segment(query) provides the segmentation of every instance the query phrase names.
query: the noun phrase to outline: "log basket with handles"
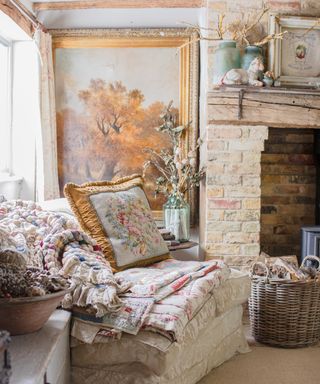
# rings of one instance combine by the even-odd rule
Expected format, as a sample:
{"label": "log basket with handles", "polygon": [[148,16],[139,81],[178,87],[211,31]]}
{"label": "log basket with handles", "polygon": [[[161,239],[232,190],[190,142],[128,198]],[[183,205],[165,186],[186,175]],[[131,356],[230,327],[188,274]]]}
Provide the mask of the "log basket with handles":
{"label": "log basket with handles", "polygon": [[[262,263],[267,271],[267,277],[252,276],[251,293],[249,300],[249,312],[252,334],[256,341],[278,347],[289,348],[305,347],[317,343],[320,339],[320,281],[316,279],[308,281],[271,280],[269,276],[269,270],[266,265]],[[305,266],[308,261],[317,262],[318,264],[317,270],[320,271],[320,259],[315,256],[306,256],[301,265]]]}

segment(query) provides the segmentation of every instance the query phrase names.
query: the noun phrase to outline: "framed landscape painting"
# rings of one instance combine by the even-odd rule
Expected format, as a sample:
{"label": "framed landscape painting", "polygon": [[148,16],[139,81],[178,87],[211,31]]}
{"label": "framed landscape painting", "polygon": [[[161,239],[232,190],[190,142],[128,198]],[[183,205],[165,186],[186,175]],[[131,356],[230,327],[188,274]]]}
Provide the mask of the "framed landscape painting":
{"label": "framed landscape painting", "polygon": [[[179,115],[180,124],[192,123],[183,138],[183,150],[187,151],[195,145],[198,133],[198,43],[193,41],[195,37],[186,29],[129,29],[109,30],[97,29],[95,30],[52,30],[55,73],[59,180],[61,192],[66,182],[83,183],[88,181],[109,180],[135,173],[142,173],[144,161],[148,160],[144,148],[169,149],[171,144],[166,134],[159,132],[155,129],[161,122],[160,116],[165,107],[171,100]],[[156,170],[150,170],[146,177],[146,192],[156,218],[160,217],[165,197],[154,197]],[[188,197],[194,213],[195,199],[194,194]]]}

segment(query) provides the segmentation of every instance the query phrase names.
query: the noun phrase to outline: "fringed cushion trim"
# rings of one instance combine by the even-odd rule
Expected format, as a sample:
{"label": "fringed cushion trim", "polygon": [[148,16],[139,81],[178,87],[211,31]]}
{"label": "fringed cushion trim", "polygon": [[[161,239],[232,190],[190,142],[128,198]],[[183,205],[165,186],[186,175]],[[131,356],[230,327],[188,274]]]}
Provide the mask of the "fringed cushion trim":
{"label": "fringed cushion trim", "polygon": [[64,193],[69,203],[71,208],[77,219],[82,229],[92,237],[98,244],[101,248],[107,260],[109,261],[113,271],[120,271],[131,267],[146,266],[156,262],[164,260],[171,257],[169,253],[162,255],[138,261],[119,267],[117,265],[113,248],[107,233],[100,220],[94,207],[91,202],[90,197],[92,195],[105,192],[112,192],[125,191],[137,186],[143,187],[143,177],[137,174],[121,178],[114,181],[108,181],[90,182],[80,185],[69,183],[64,186]]}

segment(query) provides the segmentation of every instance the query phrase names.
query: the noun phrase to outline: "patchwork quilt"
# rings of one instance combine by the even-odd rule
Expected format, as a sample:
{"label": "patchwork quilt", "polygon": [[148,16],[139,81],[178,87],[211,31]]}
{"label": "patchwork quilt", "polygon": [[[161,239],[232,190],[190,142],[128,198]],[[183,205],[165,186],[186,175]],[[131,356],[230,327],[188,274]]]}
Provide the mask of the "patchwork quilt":
{"label": "patchwork quilt", "polygon": [[228,279],[230,272],[229,268],[220,261],[201,262],[193,261],[180,261],[169,259],[157,263],[145,268],[134,268],[113,274],[109,263],[104,257],[94,240],[81,231],[76,221],[59,214],[42,210],[36,203],[21,201],[9,201],[0,204],[0,250],[10,248],[24,255],[28,264],[44,268],[55,274],[61,274],[71,281],[71,292],[64,297],[63,307],[72,309],[74,319],[72,333],[75,337],[84,342],[92,342],[103,339],[108,340],[121,337],[121,331],[136,335],[141,328],[160,333],[173,340],[179,340],[186,325],[208,299],[214,289]]}
{"label": "patchwork quilt", "polygon": [[63,303],[64,308],[70,308],[74,305],[87,308],[95,312],[97,316],[102,316],[107,313],[118,311],[123,305],[118,294],[128,289],[128,285],[119,285],[116,281],[109,264],[93,240],[80,230],[76,222],[58,214],[42,210],[39,206],[32,202],[20,201],[8,201],[0,204],[0,249],[4,250],[9,248],[23,255],[29,265],[47,269],[53,274],[60,274],[70,279],[71,285],[71,292],[65,296]]}
{"label": "patchwork quilt", "polygon": [[190,261],[181,261],[170,259],[155,264],[146,268],[138,268],[117,273],[116,278],[121,284],[131,282],[132,286],[123,296],[135,296],[140,297],[149,296],[154,298],[154,304],[143,322],[142,328],[160,333],[174,341],[180,339],[187,324],[207,300],[211,294],[213,290],[227,280],[230,274],[229,268],[220,261],[210,261],[206,262]]}

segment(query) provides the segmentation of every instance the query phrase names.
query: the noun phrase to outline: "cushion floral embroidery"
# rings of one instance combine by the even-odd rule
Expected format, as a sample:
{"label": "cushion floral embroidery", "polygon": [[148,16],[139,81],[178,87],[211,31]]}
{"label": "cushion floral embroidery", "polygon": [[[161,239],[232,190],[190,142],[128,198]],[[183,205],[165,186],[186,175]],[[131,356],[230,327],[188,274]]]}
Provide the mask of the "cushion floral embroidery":
{"label": "cushion floral embroidery", "polygon": [[118,271],[133,267],[150,265],[156,262],[170,258],[170,254],[167,246],[156,226],[145,194],[143,190],[143,178],[138,175],[131,175],[112,181],[105,181],[88,183],[81,185],[70,183],[65,186],[64,191],[72,209],[80,224],[82,229],[95,239],[109,261],[113,271]]}
{"label": "cushion floral embroidery", "polygon": [[112,231],[111,237],[113,237],[120,240],[123,247],[138,258],[142,256],[147,257],[150,255],[155,254],[159,248],[161,240],[159,233],[152,217],[151,212],[145,204],[143,200],[123,192],[115,195],[106,202],[108,209],[105,216],[111,225]]}

